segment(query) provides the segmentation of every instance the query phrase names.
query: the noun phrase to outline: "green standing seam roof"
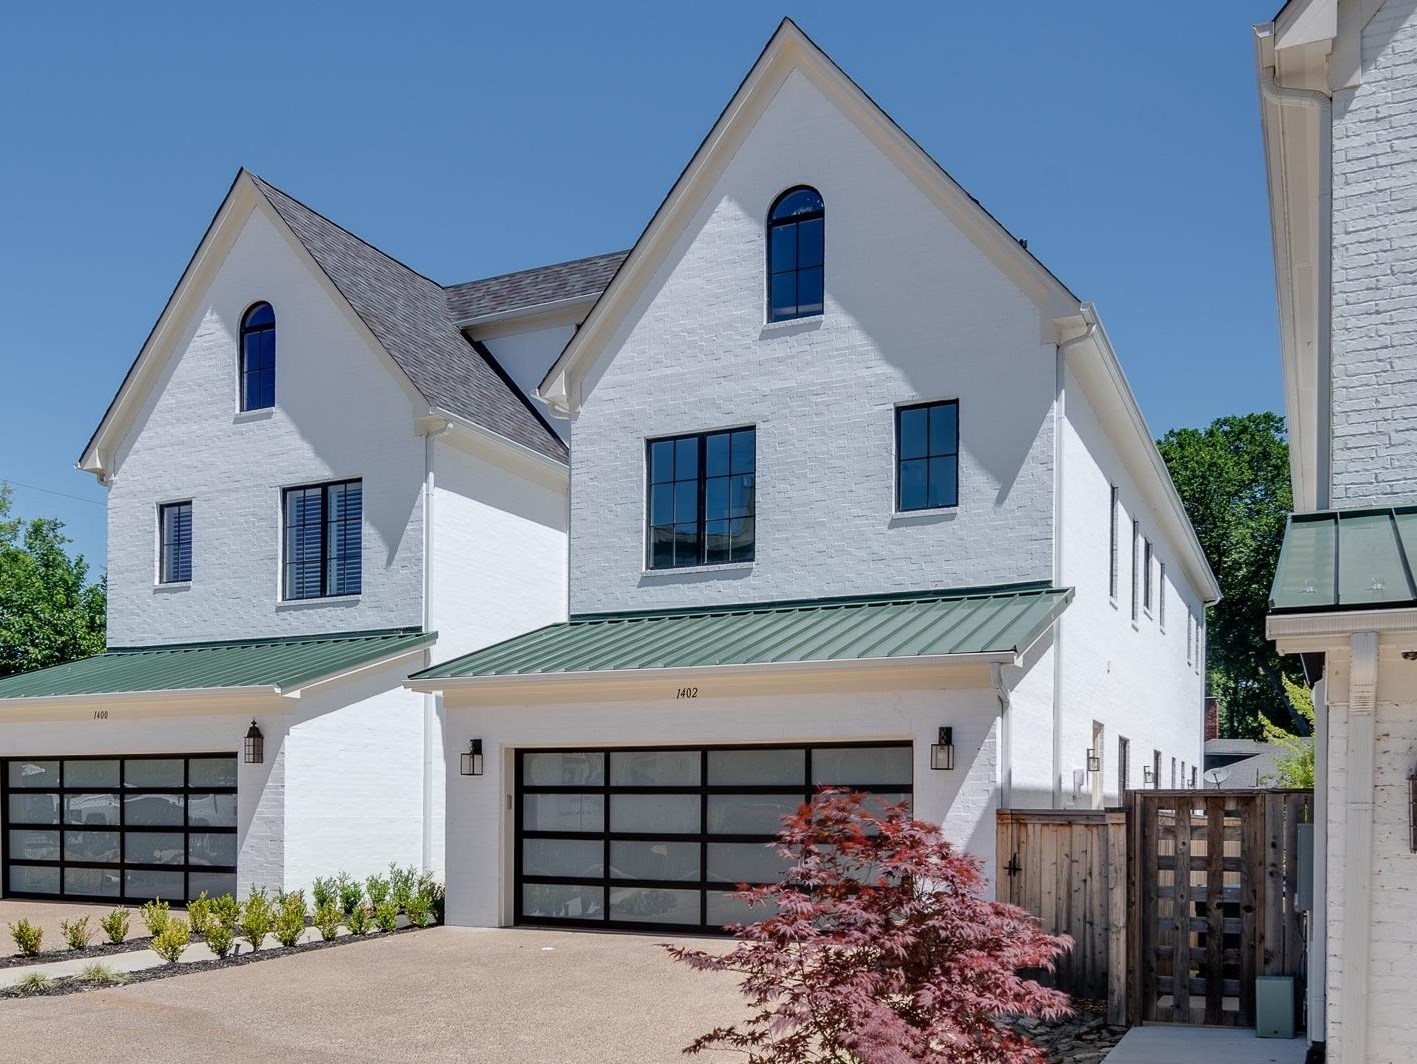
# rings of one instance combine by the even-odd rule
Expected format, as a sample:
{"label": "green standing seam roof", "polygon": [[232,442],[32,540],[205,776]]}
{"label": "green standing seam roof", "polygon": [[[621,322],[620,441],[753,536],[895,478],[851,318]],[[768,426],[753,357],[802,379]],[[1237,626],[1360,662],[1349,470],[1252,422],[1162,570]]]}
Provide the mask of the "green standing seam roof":
{"label": "green standing seam roof", "polygon": [[1307,612],[1417,605],[1417,584],[1414,580],[1413,565],[1417,560],[1417,506],[1294,514],[1289,518],[1270,596],[1272,612]]}
{"label": "green standing seam roof", "polygon": [[1033,643],[1073,599],[1073,591],[1039,583],[989,589],[927,592],[893,596],[725,606],[704,609],[587,615],[549,626],[413,674],[411,680],[545,675],[754,664],[894,659],[934,656],[1021,652]]}
{"label": "green standing seam roof", "polygon": [[103,695],[190,690],[262,687],[283,690],[296,688],[385,658],[432,645],[438,636],[413,629],[396,629],[383,631],[111,649],[100,655],[40,670],[0,678],[0,699]]}

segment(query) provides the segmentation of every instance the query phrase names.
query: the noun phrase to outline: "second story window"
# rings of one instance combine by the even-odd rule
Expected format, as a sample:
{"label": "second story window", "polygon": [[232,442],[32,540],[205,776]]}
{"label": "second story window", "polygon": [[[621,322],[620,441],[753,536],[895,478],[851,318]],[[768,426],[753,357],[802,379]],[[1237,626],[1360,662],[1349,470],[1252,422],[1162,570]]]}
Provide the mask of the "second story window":
{"label": "second story window", "polygon": [[1143,544],[1142,561],[1143,599],[1144,607],[1148,616],[1152,615],[1154,600],[1153,569],[1153,548],[1150,540],[1144,540]]}
{"label": "second story window", "polygon": [[249,308],[243,317],[240,332],[240,407],[242,411],[263,409],[273,407],[275,400],[275,317],[271,305],[262,301]]}
{"label": "second story window", "polygon": [[362,480],[349,481],[285,489],[284,495],[284,599],[291,600],[357,594],[361,591],[362,543]]}
{"label": "second story window", "polygon": [[822,314],[824,307],[824,202],[816,190],[806,186],[798,186],[781,194],[770,209],[768,224],[768,277],[769,321],[774,322]]}
{"label": "second story window", "polygon": [[648,441],[647,447],[648,477],[646,568],[655,569],[752,561],[755,549],[755,429],[749,428]]}
{"label": "second story window", "polygon": [[183,583],[191,581],[192,565],[192,502],[187,501],[160,505],[159,510],[159,583]]}
{"label": "second story window", "polygon": [[1140,563],[1139,559],[1141,539],[1139,521],[1134,519],[1132,523],[1131,576],[1131,620],[1137,623],[1139,615],[1139,609],[1140,587],[1139,583],[1140,573]]}
{"label": "second story window", "polygon": [[958,401],[952,400],[896,408],[897,474],[897,512],[958,506]]}
{"label": "second story window", "polygon": [[1113,484],[1110,488],[1110,553],[1109,594],[1114,604],[1118,594],[1119,518],[1119,488]]}

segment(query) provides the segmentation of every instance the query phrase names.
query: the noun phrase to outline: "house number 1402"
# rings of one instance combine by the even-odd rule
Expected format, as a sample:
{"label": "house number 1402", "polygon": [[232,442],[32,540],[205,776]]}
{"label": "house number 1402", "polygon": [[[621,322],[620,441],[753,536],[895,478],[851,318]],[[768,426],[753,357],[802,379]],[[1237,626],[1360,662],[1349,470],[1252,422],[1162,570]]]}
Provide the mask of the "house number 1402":
{"label": "house number 1402", "polygon": [[684,687],[678,689],[676,695],[676,699],[690,699],[698,697],[698,687]]}

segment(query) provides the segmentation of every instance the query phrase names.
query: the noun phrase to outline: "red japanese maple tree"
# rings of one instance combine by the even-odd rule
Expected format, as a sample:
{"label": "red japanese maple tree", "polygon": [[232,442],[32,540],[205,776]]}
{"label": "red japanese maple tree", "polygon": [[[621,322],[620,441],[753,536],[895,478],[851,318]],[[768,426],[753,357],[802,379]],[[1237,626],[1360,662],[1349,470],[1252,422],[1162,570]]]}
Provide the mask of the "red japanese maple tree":
{"label": "red japanese maple tree", "polygon": [[745,889],[740,896],[767,910],[761,921],[732,927],[739,941],[728,954],[666,946],[673,956],[699,970],[738,972],[752,1011],[744,1023],[712,1030],[684,1049],[690,1055],[708,1049],[738,1049],[753,1064],[1044,1064],[1044,1053],[1030,1041],[1000,1022],[1007,1015],[1052,1020],[1069,1014],[1068,995],[1022,976],[1020,969],[1049,969],[1072,944],[1067,936],[1047,935],[1027,911],[984,898],[985,882],[978,860],[951,847],[936,826],[911,819],[905,805],[884,806],[864,794],[825,790],[786,821],[778,842],[779,853],[794,864],[781,884]]}

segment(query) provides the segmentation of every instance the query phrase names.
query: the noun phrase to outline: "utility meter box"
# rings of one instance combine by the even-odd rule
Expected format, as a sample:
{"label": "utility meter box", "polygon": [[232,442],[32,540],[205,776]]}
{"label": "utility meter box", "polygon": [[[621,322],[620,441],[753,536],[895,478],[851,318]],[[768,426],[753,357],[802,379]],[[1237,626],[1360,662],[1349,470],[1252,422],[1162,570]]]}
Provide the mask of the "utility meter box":
{"label": "utility meter box", "polygon": [[1296,980],[1290,976],[1262,976],[1256,978],[1256,1037],[1293,1039],[1296,1035]]}

